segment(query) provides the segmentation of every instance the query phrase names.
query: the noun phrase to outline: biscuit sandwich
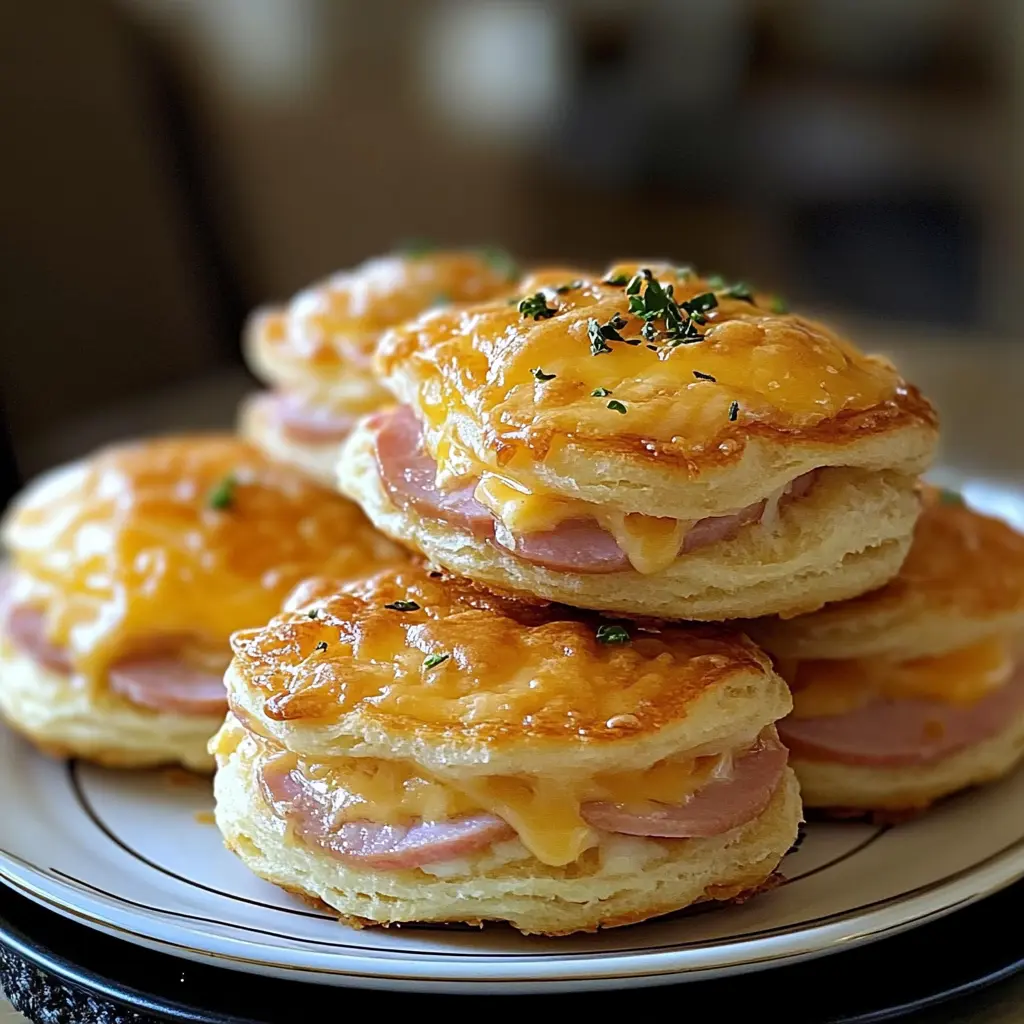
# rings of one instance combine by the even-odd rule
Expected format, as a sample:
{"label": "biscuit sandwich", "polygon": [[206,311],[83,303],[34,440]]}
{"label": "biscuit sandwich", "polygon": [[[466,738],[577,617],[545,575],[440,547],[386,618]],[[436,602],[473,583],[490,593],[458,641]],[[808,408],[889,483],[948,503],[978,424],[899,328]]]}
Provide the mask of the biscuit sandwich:
{"label": "biscuit sandwich", "polygon": [[329,907],[350,924],[505,921],[526,933],[558,935],[637,922],[703,901],[739,899],[766,886],[797,834],[801,811],[797,787],[773,724],[790,710],[790,694],[765,655],[741,634],[718,627],[628,626],[565,608],[518,602],[421,568],[394,570],[342,587],[327,581],[309,581],[269,625],[234,636],[235,657],[226,676],[231,712],[210,748],[217,754],[216,819],[229,847],[260,877]]}
{"label": "biscuit sandwich", "polygon": [[214,763],[205,748],[227,711],[223,674],[230,659],[229,636],[237,629],[269,620],[293,586],[312,572],[329,571],[348,578],[404,558],[400,549],[374,531],[357,507],[293,469],[272,463],[252,446],[228,436],[195,435],[122,444],[45,475],[16,498],[1,527],[8,557],[0,600],[0,711],[10,724],[47,752],[126,767],[169,762],[209,771]]}
{"label": "biscuit sandwich", "polygon": [[768,297],[675,267],[616,265],[603,277],[542,272],[521,282],[521,299],[432,312],[385,334],[378,351],[377,367],[399,404],[360,421],[342,450],[338,482],[383,532],[424,553],[434,564],[492,587],[599,610],[672,619],[717,620],[773,613],[793,615],[879,586],[896,573],[906,553],[919,508],[914,478],[931,460],[937,437],[936,417],[928,402],[883,359],[865,355],[824,327],[781,311]]}
{"label": "biscuit sandwich", "polygon": [[808,806],[841,811],[904,812],[922,808],[955,791],[1004,776],[1024,757],[1024,677],[1020,640],[1024,622],[1024,537],[1002,522],[971,510],[955,495],[929,489],[910,553],[897,578],[879,590],[792,620],[768,619],[748,625],[753,636],[776,657],[779,669],[794,689],[794,713],[779,725]]}
{"label": "biscuit sandwich", "polygon": [[299,467],[328,486],[334,485],[338,448],[359,416],[392,401],[372,370],[372,355],[382,332],[433,307],[451,303],[479,301],[510,290],[515,270],[508,256],[495,250],[411,251],[374,258],[305,289],[283,306],[257,311],[247,325],[243,346],[250,369],[271,388],[248,398],[240,409],[240,432],[272,457]]}

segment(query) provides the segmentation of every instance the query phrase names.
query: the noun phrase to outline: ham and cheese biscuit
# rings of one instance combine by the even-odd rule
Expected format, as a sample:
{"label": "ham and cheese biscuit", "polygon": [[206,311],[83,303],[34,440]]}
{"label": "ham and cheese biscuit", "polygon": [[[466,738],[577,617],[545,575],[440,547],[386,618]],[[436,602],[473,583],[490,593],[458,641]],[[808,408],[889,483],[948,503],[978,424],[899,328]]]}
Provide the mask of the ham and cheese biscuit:
{"label": "ham and cheese biscuit", "polygon": [[228,641],[232,631],[268,620],[298,581],[313,572],[329,571],[348,578],[404,559],[400,549],[376,533],[355,506],[288,467],[276,465],[248,444],[227,436],[201,435],[153,440],[118,446],[44,476],[17,498],[2,527],[9,559],[0,600],[0,710],[9,722],[48,752],[122,766],[179,762],[191,768],[210,770],[213,762],[205,747],[223,720],[227,705],[222,675],[230,657]]}
{"label": "ham and cheese biscuit", "polygon": [[643,267],[615,266],[604,278],[547,271],[521,281],[522,299],[433,312],[387,333],[378,348],[377,366],[400,405],[362,420],[343,449],[338,482],[380,528],[446,568],[488,585],[599,610],[671,618],[716,620],[773,613],[796,614],[880,585],[898,572],[919,510],[914,478],[931,460],[938,432],[933,408],[885,360],[864,355],[822,326],[769,309],[759,296],[667,266]]}
{"label": "ham and cheese biscuit", "polygon": [[372,370],[372,356],[379,337],[387,329],[438,305],[482,300],[509,291],[516,270],[504,253],[488,250],[428,251],[380,256],[301,291],[286,305],[256,312],[245,331],[244,350],[251,370],[274,390],[250,396],[240,410],[240,432],[272,457],[296,466],[332,487],[339,446],[357,417],[392,401]]}
{"label": "ham and cheese biscuit", "polygon": [[779,728],[791,751],[808,807],[895,811],[919,808],[960,789],[1005,775],[1024,755],[1024,671],[1020,659],[1024,614],[1024,537],[1004,523],[972,511],[954,495],[929,489],[911,550],[898,576],[879,590],[792,620],[767,619],[749,624],[750,631],[774,656],[794,691],[794,712]]}
{"label": "ham and cheese biscuit", "polygon": [[790,709],[789,693],[764,654],[740,633],[709,627],[626,626],[566,608],[517,602],[417,567],[392,571],[342,587],[321,581],[302,587],[269,626],[234,636],[235,657],[226,677],[232,714],[211,746],[218,758],[216,818],[229,846],[257,875],[320,901],[355,923],[507,921],[526,933],[561,934],[635,922],[705,900],[728,900],[763,886],[794,841],[801,812],[797,789],[773,724]]}

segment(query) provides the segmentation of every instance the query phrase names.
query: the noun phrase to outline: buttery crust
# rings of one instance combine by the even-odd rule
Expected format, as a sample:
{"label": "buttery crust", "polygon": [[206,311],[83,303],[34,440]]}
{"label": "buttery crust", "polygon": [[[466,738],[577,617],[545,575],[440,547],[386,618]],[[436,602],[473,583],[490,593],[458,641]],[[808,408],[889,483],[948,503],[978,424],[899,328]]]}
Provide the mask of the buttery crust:
{"label": "buttery crust", "polygon": [[252,316],[245,332],[243,346],[247,362],[255,374],[268,383],[342,411],[363,412],[383,404],[389,398],[371,369],[371,358],[382,331],[441,303],[475,302],[509,291],[514,270],[506,258],[496,259],[482,251],[433,251],[420,254],[394,254],[371,259],[350,270],[340,272],[301,291],[284,306],[260,310]]}
{"label": "buttery crust", "polygon": [[[821,325],[717,292],[717,307],[707,311],[702,339],[675,346],[665,340],[652,345],[640,339],[641,320],[629,313],[624,287],[578,271],[566,292],[555,290],[562,272],[534,274],[520,282],[520,293],[540,292],[552,313],[537,320],[501,299],[465,309],[438,309],[386,333],[377,350],[377,366],[389,388],[424,421],[426,445],[432,454],[453,442],[481,466],[564,496],[646,515],[695,519],[745,508],[804,473],[821,466],[844,466],[917,475],[930,463],[937,439],[937,417],[928,402],[883,359],[865,355]],[[653,266],[653,276],[683,301],[712,290],[712,281],[680,276],[672,267]],[[589,338],[596,327],[613,322],[618,314],[622,338],[594,356]],[[622,264],[612,269],[625,277],[638,268]]]}
{"label": "buttery crust", "polygon": [[[252,729],[294,752],[316,757],[363,756],[410,760],[439,775],[625,771],[648,766],[672,754],[736,737],[752,737],[790,711],[790,694],[765,655],[740,633],[717,628],[631,625],[628,643],[600,643],[596,632],[608,621],[568,608],[525,603],[483,591],[466,582],[412,567],[334,589],[323,583],[304,588],[268,626],[234,635],[235,657],[226,676],[232,710]],[[416,608],[395,610],[394,602],[412,602]]]}
{"label": "buttery crust", "polygon": [[923,810],[936,801],[963,789],[999,779],[1015,768],[1024,757],[1024,713],[1009,721],[999,733],[933,763],[916,766],[887,768],[814,761],[791,756],[790,763],[799,778],[805,807],[813,808],[876,811],[900,811]]}
{"label": "buttery crust", "polygon": [[957,500],[928,487],[910,551],[897,576],[880,589],[787,621],[773,617],[745,624],[756,640],[773,654],[783,659],[842,659],[881,656],[906,659],[943,654],[970,646],[995,634],[1016,634],[1024,629],[1024,537],[1003,522],[978,513]]}
{"label": "buttery crust", "polygon": [[206,745],[221,723],[222,716],[172,714],[141,708],[106,690],[96,690],[41,665],[0,638],[0,711],[5,721],[47,755],[60,758],[77,757],[113,768],[135,768],[177,763],[197,772],[211,773],[215,762]]}
{"label": "buttery crust", "polygon": [[795,779],[789,770],[767,809],[750,823],[716,838],[665,840],[603,835],[601,845],[567,868],[549,867],[529,856],[517,841],[447,865],[446,871],[418,869],[378,871],[352,867],[326,853],[303,844],[267,806],[255,780],[251,740],[242,740],[234,750],[221,756],[215,781],[216,819],[226,843],[254,873],[288,890],[328,905],[348,923],[384,925],[403,922],[463,922],[506,921],[524,933],[554,936],[631,924],[706,900],[732,900],[765,884],[794,840],[802,811]]}
{"label": "buttery crust", "polygon": [[288,435],[278,418],[270,414],[270,406],[267,393],[257,393],[246,398],[240,405],[238,423],[239,434],[273,460],[295,467],[326,487],[334,489],[336,482],[336,466],[342,446],[342,441],[313,443],[300,441]]}
{"label": "buttery crust", "polygon": [[915,479],[902,474],[837,468],[823,472],[810,493],[783,506],[774,531],[756,524],[743,528],[738,536],[683,555],[664,570],[644,575],[632,569],[608,574],[584,574],[556,571],[533,565],[455,526],[395,506],[381,483],[375,457],[375,438],[367,424],[357,425],[343,449],[338,471],[340,487],[359,503],[377,528],[447,569],[493,587],[602,611],[676,619],[720,621],[776,613],[794,616],[882,585],[897,572],[907,551],[919,507]]}

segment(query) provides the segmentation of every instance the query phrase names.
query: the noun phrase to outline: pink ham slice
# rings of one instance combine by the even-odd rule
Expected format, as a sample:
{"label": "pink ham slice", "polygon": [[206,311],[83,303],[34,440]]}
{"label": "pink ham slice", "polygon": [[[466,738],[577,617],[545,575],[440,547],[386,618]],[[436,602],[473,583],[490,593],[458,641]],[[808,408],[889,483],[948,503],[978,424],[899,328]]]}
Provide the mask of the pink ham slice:
{"label": "pink ham slice", "polygon": [[574,571],[594,574],[621,571],[630,568],[629,560],[613,536],[591,519],[562,521],[555,530],[516,535],[499,523],[495,525],[495,542],[528,562],[558,571]]}
{"label": "pink ham slice", "polygon": [[494,519],[490,511],[473,497],[476,481],[448,492],[439,490],[435,481],[437,465],[423,448],[421,427],[410,407],[405,406],[374,416],[370,427],[376,430],[376,454],[381,479],[392,500],[402,508],[412,507],[423,515],[442,519],[451,525],[464,527],[481,539],[491,537],[494,529]]}
{"label": "pink ham slice", "polygon": [[198,716],[212,716],[224,714],[227,708],[227,697],[222,674],[192,667],[172,656],[137,657],[121,662],[110,669],[108,679],[110,689],[137,705],[156,711]]}
{"label": "pink ham slice", "polygon": [[[296,769],[278,771],[272,762],[262,767],[261,784],[265,796],[279,817],[289,822],[301,838],[346,860],[381,869],[413,868],[475,853],[498,841],[514,837],[515,831],[499,817],[482,812],[438,822],[417,822],[404,826],[355,821],[336,824],[336,811],[347,794],[331,792]],[[652,804],[641,809],[607,803],[587,803],[582,808],[582,816],[591,825],[602,830],[638,836],[677,838],[707,837],[722,834],[757,817],[766,808],[781,779],[788,755],[773,733],[767,733],[747,752],[737,759],[730,777],[712,780],[679,805]]]}
{"label": "pink ham slice", "polygon": [[611,803],[589,803],[583,806],[582,815],[589,824],[602,830],[639,836],[669,838],[695,838],[719,835],[745,824],[760,815],[768,805],[782,778],[787,762],[788,752],[773,734],[765,733],[752,748],[735,760],[730,776],[711,780],[679,805],[652,803],[642,809]]}
{"label": "pink ham slice", "polygon": [[[552,530],[520,535],[507,530],[474,496],[476,480],[446,493],[436,486],[436,463],[424,449],[421,427],[410,407],[404,406],[378,414],[370,423],[376,434],[377,462],[382,483],[395,504],[467,529],[480,539],[491,539],[525,561],[558,571],[594,574],[628,570],[630,562],[612,534],[590,519],[572,519],[561,523]],[[711,544],[734,538],[743,526],[761,521],[768,503],[764,499],[730,515],[703,518],[692,525],[684,538],[679,552],[688,553]],[[785,491],[784,500],[803,496],[813,486],[817,470],[796,478]]]}
{"label": "pink ham slice", "polygon": [[287,820],[301,837],[340,858],[369,867],[384,869],[408,869],[472,854],[486,848],[495,842],[514,837],[514,830],[500,818],[486,813],[467,815],[440,822],[419,822],[406,826],[357,821],[335,824],[335,809],[328,795],[319,790],[297,770],[278,772],[270,765],[264,765],[261,775],[263,791],[279,816]]}
{"label": "pink ham slice", "polygon": [[275,419],[287,437],[299,443],[310,444],[335,444],[345,439],[352,428],[354,417],[323,407],[305,403],[298,396],[279,392],[270,392],[260,398],[271,416]]}
{"label": "pink ham slice", "polygon": [[925,699],[879,700],[842,715],[804,719],[788,718],[779,724],[779,733],[795,756],[810,760],[883,767],[922,765],[939,760],[997,733],[1024,710],[1024,670],[1019,670],[1013,680],[970,705],[957,705]]}
{"label": "pink ham slice", "polygon": [[44,613],[40,610],[22,604],[3,608],[3,627],[8,637],[15,646],[30,656],[38,663],[56,672],[67,673],[71,671],[71,663],[66,651],[50,642],[46,635]]}
{"label": "pink ham slice", "polygon": [[[221,675],[191,668],[171,656],[131,659],[111,668],[108,678],[111,690],[124,696],[136,705],[156,710],[198,715],[215,715],[224,713],[226,706],[226,693]],[[66,650],[52,644],[46,637],[44,613],[27,605],[0,608],[3,613],[3,625],[7,635],[14,644],[40,664],[57,672],[68,674],[74,670]]]}

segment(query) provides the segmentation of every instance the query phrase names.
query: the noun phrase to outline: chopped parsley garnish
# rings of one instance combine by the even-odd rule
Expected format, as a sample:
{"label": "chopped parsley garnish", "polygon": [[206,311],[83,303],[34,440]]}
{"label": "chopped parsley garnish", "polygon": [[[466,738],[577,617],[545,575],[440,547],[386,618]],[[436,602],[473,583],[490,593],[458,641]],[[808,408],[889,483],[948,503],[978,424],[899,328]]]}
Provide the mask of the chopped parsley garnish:
{"label": "chopped parsley garnish", "polygon": [[591,392],[592,397],[606,397],[613,393],[610,389],[603,387],[598,387]]}
{"label": "chopped parsley garnish", "polygon": [[631,638],[629,632],[624,626],[617,624],[604,624],[599,626],[596,632],[596,638],[598,642],[611,645],[622,644],[628,643]]}
{"label": "chopped parsley garnish", "polygon": [[450,656],[447,654],[434,653],[427,656],[423,663],[423,667],[426,671],[434,668],[448,660]]}
{"label": "chopped parsley garnish", "polygon": [[328,650],[328,645],[326,641],[321,641],[315,645],[315,650],[320,652]]}
{"label": "chopped parsley garnish", "polygon": [[776,295],[770,299],[769,304],[770,311],[777,314],[784,314],[789,312],[789,306],[785,299],[780,296]]}
{"label": "chopped parsley garnish", "polygon": [[389,610],[393,610],[403,612],[409,612],[421,609],[417,602],[410,600],[400,599],[393,602],[387,603],[384,607]]}
{"label": "chopped parsley garnish", "polygon": [[607,403],[607,408],[624,415],[627,411],[626,406],[621,402],[617,400],[612,400]]}
{"label": "chopped parsley garnish", "polygon": [[715,291],[724,290],[728,285],[724,278],[721,275],[716,274],[707,276],[706,280],[709,286]]}
{"label": "chopped parsley garnish", "polygon": [[233,473],[229,473],[210,491],[207,502],[210,508],[218,510],[225,510],[231,507],[235,499],[235,492],[237,485],[237,478]]}
{"label": "chopped parsley garnish", "polygon": [[642,337],[645,341],[654,342],[657,338],[659,333],[653,322],[645,322],[640,332]]}
{"label": "chopped parsley garnish", "polygon": [[313,608],[315,609],[310,609],[307,613],[307,617],[310,619],[317,619],[319,614],[319,609]]}
{"label": "chopped parsley garnish", "polygon": [[705,292],[681,303],[681,308],[692,314],[702,314],[718,306],[717,296],[712,292]]}
{"label": "chopped parsley garnish", "polygon": [[[591,355],[598,355],[613,351],[607,343],[609,341],[621,341],[625,340],[619,332],[626,326],[627,322],[617,311],[608,322],[602,326],[596,318],[588,320],[588,334],[591,344]],[[634,344],[639,343],[634,341],[629,343]]]}
{"label": "chopped parsley garnish", "polygon": [[510,280],[518,275],[519,269],[516,261],[506,250],[495,246],[484,246],[477,251],[495,271]]}
{"label": "chopped parsley garnish", "polygon": [[713,382],[717,382],[715,377],[697,370],[693,370],[693,376],[699,380],[703,380]]}
{"label": "chopped parsley garnish", "polygon": [[702,336],[697,326],[706,322],[705,312],[718,304],[713,293],[705,293],[680,303],[675,299],[672,284],[663,284],[655,279],[649,270],[644,269],[638,272],[630,281],[626,288],[630,312],[646,322],[640,333],[644,340],[654,341],[660,333],[654,322],[661,320],[665,325],[665,336],[671,347],[700,340]]}
{"label": "chopped parsley garnish", "polygon": [[739,405],[738,401],[734,401],[730,404],[728,416],[730,422],[734,422],[737,420],[739,411]]}
{"label": "chopped parsley garnish", "polygon": [[738,300],[747,302],[751,304],[755,303],[753,292],[751,288],[748,284],[742,282],[738,282],[728,286],[723,293],[729,297]]}
{"label": "chopped parsley garnish", "polygon": [[535,379],[540,382],[546,382],[555,379],[556,375],[552,373],[545,373],[541,367],[533,367],[531,372]]}
{"label": "chopped parsley garnish", "polygon": [[578,289],[583,286],[583,281],[578,279],[573,281],[565,283],[556,287],[555,290],[557,294],[564,294],[570,291]]}
{"label": "chopped parsley garnish", "polygon": [[964,505],[964,499],[961,493],[945,488],[941,488],[938,495],[940,504],[947,505]]}
{"label": "chopped parsley garnish", "polygon": [[546,297],[541,291],[522,299],[518,305],[518,309],[524,318],[531,318],[535,321],[552,317],[556,314],[557,308],[548,306]]}
{"label": "chopped parsley garnish", "polygon": [[613,286],[623,286],[627,284],[629,280],[629,276],[623,273],[611,275],[603,279],[603,283]]}

